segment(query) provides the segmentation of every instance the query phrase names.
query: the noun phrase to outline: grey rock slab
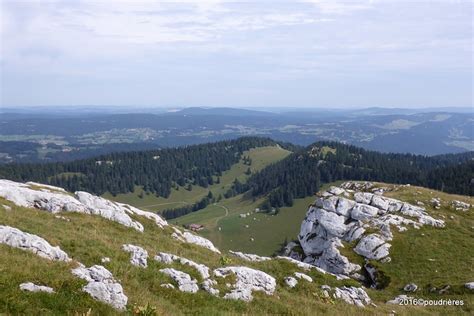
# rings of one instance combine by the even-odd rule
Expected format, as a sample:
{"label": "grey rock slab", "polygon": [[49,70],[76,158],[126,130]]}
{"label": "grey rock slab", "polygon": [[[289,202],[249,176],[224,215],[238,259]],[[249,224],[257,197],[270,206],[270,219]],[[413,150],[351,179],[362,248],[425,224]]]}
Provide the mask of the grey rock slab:
{"label": "grey rock slab", "polygon": [[158,270],[162,273],[167,275],[173,279],[178,285],[178,289],[183,292],[194,293],[196,293],[199,289],[197,282],[194,278],[193,280],[190,275],[181,271],[170,268],[169,268]]}
{"label": "grey rock slab", "polygon": [[44,239],[38,236],[24,232],[14,227],[0,225],[0,243],[5,244],[11,247],[32,252],[40,257],[55,261],[63,261],[67,262],[71,261],[68,255],[57,246],[55,248],[51,245]]}
{"label": "grey rock slab", "polygon": [[72,273],[76,276],[87,281],[87,285],[83,287],[83,291],[87,293],[96,300],[100,301],[120,310],[124,310],[126,307],[128,299],[126,295],[124,294],[122,286],[114,279],[112,273],[104,267],[99,265],[95,265],[89,268],[87,268],[82,265],[81,266],[72,270]]}
{"label": "grey rock slab", "polygon": [[28,283],[24,283],[20,284],[19,288],[24,291],[35,292],[40,292],[53,293],[55,292],[53,288],[45,286],[39,285],[37,285],[31,282],[26,282]]}

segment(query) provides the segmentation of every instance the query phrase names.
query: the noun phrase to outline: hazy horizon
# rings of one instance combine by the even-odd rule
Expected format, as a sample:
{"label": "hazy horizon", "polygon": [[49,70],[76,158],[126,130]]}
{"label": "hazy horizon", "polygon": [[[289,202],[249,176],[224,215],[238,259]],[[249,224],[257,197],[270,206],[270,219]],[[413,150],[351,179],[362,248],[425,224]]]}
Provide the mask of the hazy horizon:
{"label": "hazy horizon", "polygon": [[472,1],[447,2],[443,1],[410,2],[402,1],[320,1],[293,2],[285,1],[259,3],[218,1],[170,2],[138,1],[132,2],[90,1],[22,1],[0,0],[0,45],[0,107],[59,106],[109,106],[143,108],[223,107],[242,108],[352,109],[373,107],[390,108],[428,108],[473,107],[472,52]]}

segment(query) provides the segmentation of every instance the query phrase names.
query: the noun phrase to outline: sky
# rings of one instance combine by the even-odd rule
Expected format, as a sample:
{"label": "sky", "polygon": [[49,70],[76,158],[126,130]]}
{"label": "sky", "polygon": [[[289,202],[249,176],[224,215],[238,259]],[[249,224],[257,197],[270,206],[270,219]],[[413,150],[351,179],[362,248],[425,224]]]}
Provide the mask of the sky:
{"label": "sky", "polygon": [[258,1],[248,2],[206,1],[183,2],[131,1],[42,1],[0,0],[0,106],[73,105],[104,105],[178,107],[194,106],[275,107],[444,107],[473,106],[473,55],[472,1],[416,1],[402,0],[380,1]]}

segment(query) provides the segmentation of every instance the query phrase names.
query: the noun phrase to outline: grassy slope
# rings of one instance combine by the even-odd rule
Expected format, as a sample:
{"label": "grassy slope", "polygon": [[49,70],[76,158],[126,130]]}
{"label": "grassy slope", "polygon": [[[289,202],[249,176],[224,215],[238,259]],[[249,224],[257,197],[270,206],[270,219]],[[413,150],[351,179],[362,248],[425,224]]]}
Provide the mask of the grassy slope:
{"label": "grassy slope", "polygon": [[[130,255],[120,250],[121,244],[128,243],[140,245],[149,251],[151,258],[158,251],[170,252],[186,257],[214,268],[220,266],[220,256],[195,246],[178,243],[170,238],[171,229],[161,230],[144,218],[136,218],[145,225],[145,233],[140,233],[98,217],[79,214],[62,214],[71,219],[69,223],[46,212],[16,207],[10,203],[0,199],[0,204],[10,205],[13,209],[9,211],[0,207],[0,222],[42,236],[54,245],[58,245],[75,259],[87,265],[99,264],[102,256],[109,256],[113,261],[105,265],[122,284],[131,304],[144,305],[148,303],[157,308],[159,314],[171,314],[192,313],[209,315],[226,313],[314,315],[325,312],[338,315],[363,314],[374,315],[387,314],[394,309],[398,315],[424,314],[442,314],[473,313],[473,294],[468,294],[460,285],[473,279],[473,210],[465,213],[444,208],[435,212],[448,218],[446,229],[423,228],[419,231],[412,230],[402,233],[401,238],[395,237],[391,251],[393,262],[384,266],[384,271],[393,276],[391,285],[384,291],[368,290],[378,307],[357,308],[338,302],[327,301],[319,296],[319,287],[323,284],[343,284],[330,277],[311,272],[316,282],[312,284],[301,283],[294,289],[287,289],[283,284],[282,279],[297,269],[291,264],[278,260],[262,263],[246,263],[232,257],[233,265],[244,264],[266,271],[277,278],[278,290],[272,298],[258,293],[252,303],[235,302],[212,297],[201,291],[196,294],[186,294],[160,287],[161,283],[170,282],[167,277],[157,271],[165,266],[149,259],[149,268],[142,269],[131,266],[128,261]],[[84,282],[72,277],[69,271],[72,264],[50,262],[27,252],[0,245],[0,313],[47,314],[84,313],[91,309],[93,314],[107,315],[116,312],[106,306],[94,301],[80,290]],[[408,282],[415,282],[423,288],[417,297],[464,299],[466,305],[462,307],[402,307],[383,304],[386,300],[401,292],[400,287]],[[18,284],[27,280],[55,287],[57,294],[25,293],[18,289]],[[429,198],[429,190],[410,188],[407,192],[401,191],[392,193],[395,197],[403,196],[408,200]],[[428,282],[438,285],[449,284],[453,286],[453,292],[445,295],[433,295],[424,292]],[[178,267],[199,279],[196,271]],[[440,196],[445,202],[449,197],[435,191],[434,196]],[[448,215],[454,213],[455,218],[451,220]],[[430,262],[426,258],[433,258],[438,261]],[[422,192],[414,197],[416,191]]]}
{"label": "grassy slope", "polygon": [[[158,314],[167,314],[196,313],[208,315],[226,313],[239,313],[262,314],[266,313],[303,314],[311,314],[311,310],[322,310],[330,308],[337,312],[342,313],[352,309],[344,304],[328,305],[312,293],[318,292],[317,285],[303,285],[297,290],[288,290],[282,286],[282,279],[290,273],[297,270],[295,266],[279,259],[269,263],[251,264],[232,257],[232,264],[252,266],[270,273],[279,279],[279,289],[272,298],[258,292],[252,304],[236,301],[230,301],[213,297],[202,291],[195,294],[186,294],[173,290],[161,288],[160,284],[172,281],[157,270],[168,266],[150,260],[148,269],[135,268],[129,264],[129,255],[120,249],[122,244],[130,243],[142,246],[149,251],[151,258],[158,251],[174,253],[214,268],[220,267],[220,256],[196,246],[178,243],[170,238],[171,228],[161,230],[148,220],[138,218],[145,226],[145,232],[141,233],[95,216],[90,216],[79,214],[64,214],[71,222],[55,218],[52,214],[42,211],[20,208],[0,199],[0,203],[12,206],[12,210],[8,211],[0,207],[0,223],[12,226],[41,236],[54,245],[58,245],[74,259],[87,265],[100,264],[100,257],[107,256],[113,260],[105,265],[122,284],[130,305],[137,304],[143,306],[148,303],[157,308]],[[107,306],[97,302],[81,291],[84,282],[72,276],[70,270],[74,264],[52,262],[38,257],[28,252],[0,245],[0,313],[25,314],[64,314],[86,313],[91,308],[92,314],[103,315],[117,313]],[[58,292],[53,295],[41,293],[26,293],[19,290],[19,284],[28,281],[35,282],[51,286]],[[321,284],[343,285],[332,277],[312,272],[311,275]],[[175,267],[189,273],[199,280],[199,276],[195,270],[176,264]],[[347,285],[354,281],[345,281]]]}
{"label": "grassy slope", "polygon": [[[186,204],[195,202],[207,195],[210,189],[217,198],[221,194],[223,195],[230,187],[236,177],[243,182],[250,176],[244,174],[249,167],[241,161],[232,166],[230,170],[224,172],[220,179],[220,183],[212,185],[208,189],[195,185],[191,192],[182,187],[177,190],[173,188],[171,194],[168,198],[156,197],[154,194],[146,195],[142,198],[138,197],[142,191],[142,187],[137,187],[134,193],[120,194],[115,197],[108,193],[103,195],[103,197],[120,202],[125,203],[151,211],[159,211],[165,209],[182,206]],[[268,165],[282,159],[287,156],[290,152],[278,146],[266,146],[252,149],[243,153],[252,159],[252,164],[249,168],[254,172],[259,171]]]}

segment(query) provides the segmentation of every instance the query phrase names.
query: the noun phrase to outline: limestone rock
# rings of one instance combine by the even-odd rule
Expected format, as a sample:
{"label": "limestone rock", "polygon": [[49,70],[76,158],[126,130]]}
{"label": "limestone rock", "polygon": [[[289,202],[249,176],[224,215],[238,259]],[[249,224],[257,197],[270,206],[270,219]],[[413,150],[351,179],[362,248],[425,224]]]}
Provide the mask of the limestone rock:
{"label": "limestone rock", "polygon": [[303,279],[307,281],[308,282],[312,283],[313,281],[313,279],[309,276],[303,273],[297,272],[295,272],[294,275],[297,279]]}
{"label": "limestone rock", "polygon": [[171,277],[178,285],[178,289],[183,292],[196,293],[199,289],[197,282],[194,278],[193,280],[190,275],[181,271],[170,268],[169,268],[158,270],[161,272]]}
{"label": "limestone rock", "polygon": [[203,281],[201,285],[203,289],[204,290],[210,294],[214,296],[219,296],[219,290],[214,288],[217,284],[218,283],[214,280],[210,279],[207,279]]}
{"label": "limestone rock", "polygon": [[344,189],[339,187],[333,186],[331,186],[328,190],[328,192],[334,195],[340,195],[344,193],[345,191]]}
{"label": "limestone rock", "polygon": [[351,212],[353,208],[356,204],[357,203],[353,201],[346,198],[340,197],[338,200],[338,201],[336,209],[336,213],[345,217],[351,217]]}
{"label": "limestone rock", "polygon": [[19,286],[21,290],[25,291],[34,292],[42,292],[53,293],[55,292],[53,288],[45,286],[37,285],[31,282],[26,282],[28,283],[23,283]]}
{"label": "limestone rock", "polygon": [[360,255],[364,256],[365,258],[379,260],[389,255],[389,249],[391,245],[385,242],[383,238],[379,235],[375,234],[370,234],[362,238],[354,249],[354,251]]}
{"label": "limestone rock", "polygon": [[112,273],[104,267],[99,265],[95,265],[89,268],[87,268],[82,265],[81,266],[72,270],[72,273],[76,276],[87,281],[87,285],[83,287],[83,291],[87,293],[92,297],[97,300],[110,305],[117,309],[124,310],[128,300],[127,296],[124,294],[122,286],[114,279]]}
{"label": "limestone rock", "polygon": [[133,228],[139,231],[143,231],[142,224],[132,219],[128,214],[134,214],[152,219],[161,227],[168,224],[157,215],[153,213],[140,210],[129,205],[118,203],[81,191],[75,192],[75,196],[68,194],[64,189],[30,182],[25,184],[6,180],[0,180],[0,196],[14,203],[19,206],[44,210],[52,213],[65,212],[73,212],[86,214],[97,215],[125,226]]}
{"label": "limestone rock", "polygon": [[373,217],[377,215],[379,211],[376,207],[358,203],[353,207],[351,214],[352,219],[357,220],[365,220]]}
{"label": "limestone rock", "polygon": [[469,283],[465,283],[465,287],[470,290],[474,290],[474,282],[467,282]]}
{"label": "limestone rock", "polygon": [[362,288],[352,287],[347,287],[345,286],[340,288],[336,287],[335,290],[334,297],[342,300],[349,304],[355,305],[361,307],[365,307],[363,306],[368,305],[371,303],[371,299],[367,294]]}
{"label": "limestone rock", "polygon": [[173,227],[174,231],[174,232],[171,236],[175,239],[183,242],[197,245],[208,249],[212,251],[220,254],[221,252],[214,246],[212,242],[205,238],[198,236],[186,231],[182,232],[176,228]]}
{"label": "limestone rock", "polygon": [[228,251],[235,256],[247,261],[256,262],[267,261],[272,259],[269,257],[260,256],[253,254],[248,254],[240,252],[236,252],[231,250]]}
{"label": "limestone rock", "polygon": [[300,261],[289,257],[283,256],[278,256],[275,258],[286,260],[296,265],[300,268],[308,271],[312,269],[316,269],[319,272],[323,274],[326,274],[326,271],[314,265],[303,262]]}
{"label": "limestone rock", "polygon": [[343,238],[344,241],[351,242],[360,239],[363,234],[365,233],[365,229],[357,223],[354,223],[354,222],[347,225],[345,225],[349,228]]}
{"label": "limestone rock", "polygon": [[101,262],[104,263],[108,263],[112,260],[108,257],[103,257],[102,259],[101,257]]}
{"label": "limestone rock", "polygon": [[402,302],[407,300],[411,300],[415,299],[406,295],[398,295],[398,296],[391,300],[387,301],[387,304],[393,304],[398,305]]}
{"label": "limestone rock", "polygon": [[147,264],[148,252],[144,249],[138,246],[133,245],[129,244],[124,244],[122,247],[123,250],[129,253],[131,253],[130,262],[133,265],[140,267],[146,268]]}
{"label": "limestone rock", "polygon": [[333,244],[324,250],[322,254],[319,258],[315,260],[314,264],[326,271],[333,273],[337,275],[341,274],[344,275],[349,275],[361,269],[359,265],[351,263],[345,256],[341,255],[337,247]]}
{"label": "limestone rock", "polygon": [[284,280],[286,285],[291,288],[294,288],[298,283],[297,279],[293,277],[289,276],[291,277],[286,277]]}
{"label": "limestone rock", "polygon": [[383,197],[375,194],[372,197],[371,201],[371,205],[380,209],[384,211],[387,211],[389,207],[389,201]]}
{"label": "limestone rock", "polygon": [[470,209],[471,205],[467,203],[461,201],[455,200],[454,199],[451,203],[452,207],[456,209],[454,210],[468,211]]}
{"label": "limestone rock", "polygon": [[133,214],[144,217],[153,221],[154,221],[156,225],[162,228],[168,225],[167,221],[165,220],[155,213],[141,210],[133,206],[121,203],[116,203],[124,209],[124,211],[130,214]]}
{"label": "limestone rock", "polygon": [[71,260],[65,252],[61,250],[58,246],[54,247],[50,245],[47,241],[40,237],[32,234],[27,233],[13,227],[0,225],[0,243],[8,245],[8,246],[32,252],[39,256],[50,260],[59,261],[65,261],[67,262]]}
{"label": "limestone rock", "polygon": [[374,195],[375,194],[364,192],[356,192],[354,195],[354,200],[358,203],[366,204],[369,205]]}
{"label": "limestone rock", "polygon": [[303,259],[302,256],[301,250],[298,249],[302,247],[301,246],[299,243],[291,241],[285,247],[283,251],[282,255],[285,256],[301,261]]}
{"label": "limestone rock", "polygon": [[127,227],[130,227],[142,232],[144,229],[142,224],[133,220],[122,207],[118,204],[100,197],[98,197],[86,192],[79,191],[74,193],[75,194],[79,202],[86,206],[87,210],[85,213],[96,215],[98,215],[109,220],[119,223]]}
{"label": "limestone rock", "polygon": [[159,252],[155,257],[154,259],[159,262],[161,262],[165,264],[170,264],[176,261],[183,265],[187,265],[195,269],[196,269],[203,279],[208,279],[210,276],[210,271],[208,267],[202,264],[199,264],[195,262],[185,258],[178,256],[172,254]]}
{"label": "limestone rock", "polygon": [[171,289],[175,289],[175,286],[174,285],[169,283],[164,283],[166,284],[161,284],[160,287]]}
{"label": "limestone rock", "polygon": [[[343,191],[332,188],[327,191],[318,193],[315,203],[310,206],[301,226],[298,241],[304,253],[294,256],[298,260],[315,265],[335,275],[340,278],[350,276],[356,279],[360,278],[358,271],[360,266],[354,265],[339,252],[338,248],[343,247],[342,240],[351,243],[358,240],[355,252],[369,259],[381,260],[381,262],[390,262],[389,249],[391,245],[387,242],[393,240],[392,226],[396,227],[399,232],[406,231],[409,225],[417,229],[424,225],[430,225],[436,227],[444,227],[444,221],[429,216],[425,209],[391,198],[385,197],[381,194],[387,191],[392,191],[391,187],[376,187],[373,183],[347,182],[340,186],[345,190],[342,194],[334,195]],[[366,232],[374,229],[379,231],[367,235]],[[373,192],[363,192],[359,190],[369,190]],[[350,199],[352,192],[354,200]],[[284,255],[289,255],[287,251]]]}
{"label": "limestone rock", "polygon": [[269,295],[273,295],[276,287],[276,283],[275,278],[261,271],[245,267],[224,267],[213,270],[216,277],[225,277],[230,274],[235,274],[236,278],[236,282],[233,286],[232,291],[223,297],[227,299],[237,299],[246,301],[250,301],[253,299],[252,295],[252,291],[261,291]]}
{"label": "limestone rock", "polygon": [[322,209],[316,209],[314,215],[315,213],[315,220],[326,230],[327,234],[338,237],[342,237],[345,233],[347,229],[346,225],[344,224],[346,220],[344,216],[337,215],[336,213],[329,212]]}

